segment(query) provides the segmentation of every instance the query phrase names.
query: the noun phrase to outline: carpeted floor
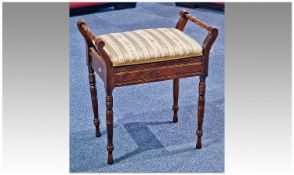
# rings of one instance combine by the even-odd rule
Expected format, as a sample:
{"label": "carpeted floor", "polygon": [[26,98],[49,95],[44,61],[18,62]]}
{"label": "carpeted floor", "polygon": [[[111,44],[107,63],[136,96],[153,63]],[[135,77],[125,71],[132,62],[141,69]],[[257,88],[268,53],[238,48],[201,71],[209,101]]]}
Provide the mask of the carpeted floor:
{"label": "carpeted floor", "polygon": [[[105,117],[105,91],[101,80],[97,78],[97,85],[102,136],[98,139],[94,135],[93,116],[92,112],[85,55],[85,45],[83,39],[76,26],[76,22],[80,19],[84,19],[96,35],[100,34],[146,28],[163,27],[175,27],[181,7],[177,7],[173,4],[153,3],[137,3],[137,8],[117,11],[109,11],[72,17],[70,19],[70,172],[141,172],[145,173],[152,172],[224,172],[224,13],[201,9],[185,9],[208,24],[217,26],[219,30],[219,36],[210,55],[209,70],[209,75],[207,79],[205,116],[204,123],[203,148],[199,150],[195,149],[196,139],[198,86],[199,79],[195,77],[180,80],[179,113],[179,122],[175,124],[171,123],[173,114],[172,107],[172,81],[167,81],[116,88],[113,95],[114,99],[114,158],[115,164],[111,165],[106,164],[107,159]],[[201,43],[206,35],[206,31],[191,23],[186,26],[185,32]]]}

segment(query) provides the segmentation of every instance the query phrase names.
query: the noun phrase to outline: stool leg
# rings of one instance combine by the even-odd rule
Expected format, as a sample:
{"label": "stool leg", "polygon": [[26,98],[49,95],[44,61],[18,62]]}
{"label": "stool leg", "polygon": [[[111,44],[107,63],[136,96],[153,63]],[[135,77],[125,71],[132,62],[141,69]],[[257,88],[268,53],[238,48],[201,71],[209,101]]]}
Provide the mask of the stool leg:
{"label": "stool leg", "polygon": [[107,130],[107,136],[108,142],[107,146],[108,154],[108,164],[112,164],[114,163],[112,153],[114,148],[113,143],[113,109],[112,111],[113,106],[113,102],[112,91],[107,91],[106,102],[106,106],[107,110],[106,112]]}
{"label": "stool leg", "polygon": [[92,103],[92,107],[94,116],[93,124],[94,123],[96,130],[96,137],[100,137],[101,136],[99,126],[100,124],[98,110],[98,101],[97,97],[96,82],[93,68],[90,65],[88,69],[89,73],[89,78],[90,90]]}
{"label": "stool leg", "polygon": [[204,111],[205,97],[205,81],[206,77],[205,76],[201,76],[203,77],[200,77],[199,88],[198,106],[198,128],[196,132],[197,138],[197,142],[196,147],[197,149],[201,149],[202,147],[201,138],[203,134],[202,128],[204,115]]}
{"label": "stool leg", "polygon": [[177,123],[178,121],[178,109],[179,109],[178,105],[179,89],[179,79],[174,79],[173,82],[173,112],[174,110],[173,119],[173,123]]}

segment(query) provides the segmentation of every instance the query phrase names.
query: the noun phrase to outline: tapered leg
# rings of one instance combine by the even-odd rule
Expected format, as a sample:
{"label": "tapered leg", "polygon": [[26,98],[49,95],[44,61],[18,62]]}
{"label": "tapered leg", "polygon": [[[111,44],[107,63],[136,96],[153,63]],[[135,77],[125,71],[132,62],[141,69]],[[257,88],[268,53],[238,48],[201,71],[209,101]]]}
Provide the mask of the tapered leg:
{"label": "tapered leg", "polygon": [[173,119],[173,123],[177,123],[178,121],[178,107],[179,109],[178,105],[179,89],[179,79],[174,79],[173,82],[173,112],[174,110]]}
{"label": "tapered leg", "polygon": [[202,77],[200,77],[199,88],[198,106],[198,128],[196,132],[197,138],[197,142],[196,147],[197,149],[201,149],[202,147],[201,138],[203,134],[202,126],[203,126],[204,111],[205,99],[205,81],[206,77],[204,76]]}
{"label": "tapered leg", "polygon": [[94,72],[93,68],[90,65],[88,69],[89,71],[89,78],[90,90],[92,103],[92,107],[94,116],[94,120],[93,120],[96,130],[96,137],[100,137],[101,136],[99,126],[100,124],[98,110],[98,102],[97,95],[96,84]]}
{"label": "tapered leg", "polygon": [[113,109],[112,111],[113,106],[113,102],[112,91],[107,91],[106,102],[106,106],[107,110],[106,112],[107,130],[107,136],[108,142],[107,146],[108,154],[108,164],[112,164],[114,163],[112,153],[114,148],[113,145]]}

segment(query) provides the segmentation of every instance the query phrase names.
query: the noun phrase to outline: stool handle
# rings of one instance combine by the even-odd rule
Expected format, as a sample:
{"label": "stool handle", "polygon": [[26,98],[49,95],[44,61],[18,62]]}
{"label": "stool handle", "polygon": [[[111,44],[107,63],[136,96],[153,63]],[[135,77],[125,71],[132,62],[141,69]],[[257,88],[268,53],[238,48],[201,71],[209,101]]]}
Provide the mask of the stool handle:
{"label": "stool handle", "polygon": [[187,19],[188,20],[192,21],[193,22],[197,25],[204,29],[205,29],[209,32],[211,33],[214,28],[209,26],[205,23],[195,17],[191,15],[186,11],[183,9],[180,11],[180,16]]}
{"label": "stool handle", "polygon": [[207,30],[208,32],[208,34],[205,39],[202,45],[203,49],[203,54],[208,57],[209,52],[212,46],[218,35],[218,29],[214,27],[209,26],[200,20],[193,16],[183,9],[183,10],[180,11],[180,15],[181,17],[178,22],[176,26],[177,29],[183,31],[188,21],[189,20],[193,22],[197,25]]}
{"label": "stool handle", "polygon": [[109,57],[109,56],[103,48],[105,46],[105,42],[100,38],[95,36],[95,35],[88,27],[85,21],[81,20],[79,20],[77,24],[79,30],[85,39],[88,46],[87,46],[89,50],[92,47],[94,47],[97,53],[102,57],[104,61],[107,65],[107,67],[113,66],[112,65],[112,63]]}
{"label": "stool handle", "polygon": [[91,46],[93,46],[98,50],[102,49],[105,45],[105,42],[101,39],[95,36],[95,35],[88,27],[85,21],[81,20],[79,20],[77,24],[79,30],[85,39],[87,43]]}
{"label": "stool handle", "polygon": [[195,23],[195,24],[208,31],[208,34],[204,40],[202,44],[203,51],[202,52],[205,59],[204,58],[205,71],[207,75],[208,69],[208,60],[210,51],[212,46],[216,39],[218,35],[218,29],[214,27],[209,26],[200,20],[195,17],[191,15],[186,11],[185,10],[181,10],[180,12],[180,16],[181,16],[176,25],[176,29],[183,31],[186,25],[189,20]]}

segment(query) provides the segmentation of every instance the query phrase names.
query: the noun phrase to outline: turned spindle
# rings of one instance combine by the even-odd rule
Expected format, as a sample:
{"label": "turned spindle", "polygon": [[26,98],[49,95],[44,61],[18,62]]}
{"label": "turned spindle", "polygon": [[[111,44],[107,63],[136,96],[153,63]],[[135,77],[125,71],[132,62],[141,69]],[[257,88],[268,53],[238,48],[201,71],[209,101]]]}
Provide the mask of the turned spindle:
{"label": "turned spindle", "polygon": [[98,102],[96,86],[96,82],[95,78],[94,71],[91,65],[90,64],[88,68],[89,76],[90,92],[91,94],[92,106],[94,117],[93,121],[96,131],[96,137],[100,137],[101,135],[99,127],[100,124],[98,110]]}
{"label": "turned spindle", "polygon": [[107,138],[108,142],[107,146],[108,154],[108,164],[112,164],[114,163],[112,153],[114,148],[113,143],[113,109],[112,111],[113,106],[113,102],[112,91],[108,91],[107,93],[106,100],[106,109],[107,109],[106,113],[107,131]]}
{"label": "turned spindle", "polygon": [[179,109],[178,105],[179,89],[179,79],[174,79],[173,82],[173,112],[174,110],[173,119],[173,123],[177,123],[178,121],[178,109]]}
{"label": "turned spindle", "polygon": [[197,138],[197,142],[196,147],[197,149],[201,149],[202,148],[202,144],[201,140],[203,133],[202,127],[203,125],[204,112],[205,98],[205,81],[206,77],[205,76],[201,76],[200,78],[199,87],[198,108],[198,127],[196,132]]}

